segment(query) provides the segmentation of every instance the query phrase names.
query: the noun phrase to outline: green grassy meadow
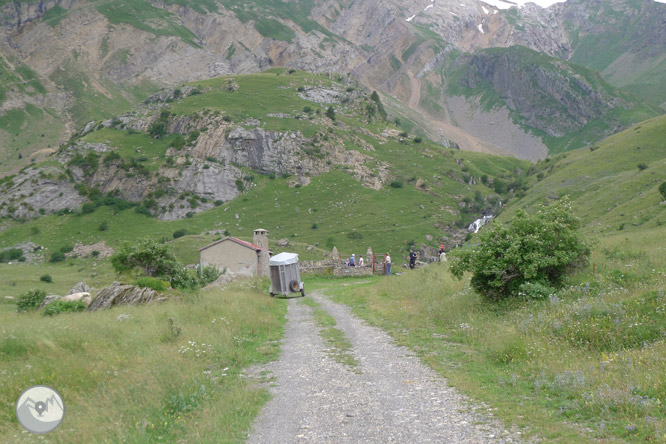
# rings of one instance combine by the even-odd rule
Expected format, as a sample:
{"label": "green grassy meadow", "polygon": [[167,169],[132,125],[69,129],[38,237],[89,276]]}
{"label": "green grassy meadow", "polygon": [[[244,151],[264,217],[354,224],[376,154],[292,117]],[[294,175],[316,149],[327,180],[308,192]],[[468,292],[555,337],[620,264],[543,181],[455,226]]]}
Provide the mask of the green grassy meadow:
{"label": "green grassy meadow", "polygon": [[177,294],[177,299],[156,305],[135,307],[124,306],[92,313],[73,313],[47,318],[36,312],[18,314],[9,310],[0,310],[0,373],[4,381],[0,388],[0,441],[7,443],[43,442],[43,436],[24,433],[14,417],[14,403],[21,391],[34,384],[47,384],[57,389],[65,400],[66,414],[62,425],[48,436],[49,442],[60,443],[85,442],[132,443],[165,442],[242,442],[261,406],[269,397],[266,391],[241,376],[249,366],[276,358],[286,309],[285,300],[270,298],[267,293],[267,282],[258,280],[241,283],[222,290],[203,290],[199,293]]}

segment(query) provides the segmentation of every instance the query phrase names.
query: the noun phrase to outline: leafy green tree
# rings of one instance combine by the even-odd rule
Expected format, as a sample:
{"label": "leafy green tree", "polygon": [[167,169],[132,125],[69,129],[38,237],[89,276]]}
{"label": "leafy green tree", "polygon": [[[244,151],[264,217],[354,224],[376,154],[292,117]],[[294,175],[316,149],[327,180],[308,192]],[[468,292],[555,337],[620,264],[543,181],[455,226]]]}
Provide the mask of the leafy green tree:
{"label": "leafy green tree", "polygon": [[470,248],[462,249],[451,254],[458,259],[451,266],[452,273],[460,279],[467,270],[472,273],[471,283],[474,289],[487,299],[497,301],[517,294],[527,283],[550,287],[560,287],[563,278],[570,270],[587,262],[590,251],[577,232],[579,222],[572,212],[570,203],[566,198],[549,205],[541,204],[535,213],[528,213],[520,209],[509,224],[495,223],[479,234],[479,243]]}
{"label": "leafy green tree", "polygon": [[114,268],[117,272],[127,272],[139,267],[144,275],[156,277],[165,276],[172,274],[179,264],[176,258],[166,244],[160,244],[151,240],[144,240],[137,242],[124,245],[119,253],[112,256],[111,261]]}
{"label": "leafy green tree", "polygon": [[334,108],[331,106],[330,105],[326,112],[326,115],[330,120],[335,121],[336,119],[336,114]]}

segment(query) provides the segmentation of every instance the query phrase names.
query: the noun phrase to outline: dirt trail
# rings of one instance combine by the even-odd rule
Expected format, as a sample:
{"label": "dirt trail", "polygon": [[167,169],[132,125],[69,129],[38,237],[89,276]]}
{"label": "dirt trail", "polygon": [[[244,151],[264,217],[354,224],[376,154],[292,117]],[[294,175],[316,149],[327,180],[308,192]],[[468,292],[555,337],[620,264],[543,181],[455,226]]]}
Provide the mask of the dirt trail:
{"label": "dirt trail", "polygon": [[336,304],[319,294],[313,293],[306,297],[311,297],[336,319],[338,329],[342,330],[353,346],[352,352],[359,364],[351,368],[337,362],[331,357],[314,321],[312,309],[297,299],[288,300],[288,322],[280,359],[258,370],[268,370],[276,380],[271,389],[274,396],[261,412],[248,439],[250,443],[451,443],[500,443],[519,442],[517,435],[504,429],[499,422],[485,415],[477,414],[465,398],[421,362],[407,348],[396,346],[387,334],[353,316],[348,307]]}

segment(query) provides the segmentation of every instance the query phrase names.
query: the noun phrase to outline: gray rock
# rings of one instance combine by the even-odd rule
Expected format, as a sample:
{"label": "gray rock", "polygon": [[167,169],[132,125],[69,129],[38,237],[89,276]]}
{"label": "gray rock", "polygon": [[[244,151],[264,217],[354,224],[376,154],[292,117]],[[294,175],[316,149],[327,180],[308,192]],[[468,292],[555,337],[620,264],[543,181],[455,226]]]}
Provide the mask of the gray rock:
{"label": "gray rock", "polygon": [[100,291],[88,307],[88,311],[94,311],[105,308],[109,308],[116,305],[122,305],[129,304],[133,305],[156,302],[160,302],[166,299],[166,297],[149,288],[143,288],[131,285],[115,282]]}
{"label": "gray rock", "polygon": [[84,282],[78,282],[66,295],[66,296],[71,295],[76,293],[89,292],[90,292],[90,287]]}
{"label": "gray rock", "polygon": [[276,244],[279,247],[288,247],[290,244],[288,239],[284,238],[277,241]]}
{"label": "gray rock", "polygon": [[40,309],[59,299],[61,297],[57,295],[47,295],[42,302],[39,307]]}

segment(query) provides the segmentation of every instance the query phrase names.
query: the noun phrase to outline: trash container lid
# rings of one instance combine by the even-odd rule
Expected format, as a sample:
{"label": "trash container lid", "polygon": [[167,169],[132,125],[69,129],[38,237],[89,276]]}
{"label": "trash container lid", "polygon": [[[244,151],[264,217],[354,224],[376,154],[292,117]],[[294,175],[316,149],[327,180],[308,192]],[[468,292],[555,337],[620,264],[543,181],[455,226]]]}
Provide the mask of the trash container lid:
{"label": "trash container lid", "polygon": [[269,265],[286,265],[298,263],[298,254],[294,253],[283,252],[274,256],[269,259]]}

